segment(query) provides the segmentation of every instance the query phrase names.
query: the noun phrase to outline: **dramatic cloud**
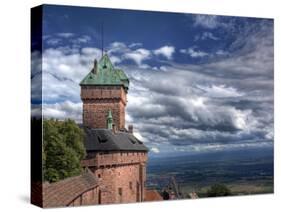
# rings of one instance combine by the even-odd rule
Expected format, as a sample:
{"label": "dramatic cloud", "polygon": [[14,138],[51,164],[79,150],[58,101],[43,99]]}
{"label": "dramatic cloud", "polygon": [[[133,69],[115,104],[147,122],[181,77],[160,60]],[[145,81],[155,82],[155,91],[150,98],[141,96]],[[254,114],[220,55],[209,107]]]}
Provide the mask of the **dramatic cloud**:
{"label": "dramatic cloud", "polygon": [[[176,52],[175,47],[163,44],[156,47],[150,48],[139,42],[128,43],[122,42],[112,42],[105,48],[114,64],[125,71],[130,80],[130,86],[126,111],[126,123],[134,125],[135,135],[147,145],[153,153],[163,153],[173,151],[212,151],[231,148],[258,147],[265,147],[271,145],[274,136],[273,125],[273,58],[273,24],[269,21],[263,21],[253,24],[249,20],[243,25],[232,26],[235,21],[228,21],[233,24],[227,27],[222,17],[197,15],[193,17],[195,29],[204,28],[198,34],[199,36],[195,46],[182,45],[180,50]],[[43,50],[43,76],[40,70],[40,53],[32,52],[32,90],[36,91],[40,86],[40,79],[43,79],[43,112],[45,117],[52,117],[60,119],[72,118],[81,123],[82,113],[82,108],[79,83],[92,68],[94,58],[101,58],[101,50],[87,45],[89,38],[68,34],[45,37],[45,42],[51,42],[53,38],[61,39],[68,38],[72,44],[62,46],[60,41]],[[197,43],[204,42],[222,42],[226,36],[228,43],[212,49]],[[40,88],[37,92],[32,92],[32,99],[35,100],[40,97]],[[77,40],[83,38],[76,42],[86,46],[73,45],[72,40]],[[38,107],[34,107],[34,114],[39,113]],[[184,61],[178,62],[178,58],[184,58]],[[212,33],[215,29],[219,29],[217,33]]]}
{"label": "dramatic cloud", "polygon": [[[140,131],[144,137],[152,142],[152,146],[156,143],[161,143],[161,150],[171,144],[185,149],[210,150],[217,150],[227,148],[239,148],[255,146],[272,146],[273,132],[273,46],[272,27],[262,27],[254,34],[249,34],[248,39],[241,49],[230,57],[198,65],[180,64],[172,63],[162,72],[141,71],[128,69],[131,81],[131,88],[128,98],[128,111],[132,121]],[[224,51],[217,54],[226,54]]]}

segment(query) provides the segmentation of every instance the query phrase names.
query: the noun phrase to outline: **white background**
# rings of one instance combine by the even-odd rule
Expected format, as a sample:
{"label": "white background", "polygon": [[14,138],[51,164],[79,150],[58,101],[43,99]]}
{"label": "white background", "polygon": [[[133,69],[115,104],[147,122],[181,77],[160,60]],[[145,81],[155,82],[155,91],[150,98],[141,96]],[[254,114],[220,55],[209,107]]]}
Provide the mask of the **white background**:
{"label": "white background", "polygon": [[36,211],[41,210],[37,207],[29,204],[29,195],[30,185],[29,181],[30,173],[30,129],[29,125],[30,121],[30,8],[43,3],[119,8],[153,10],[225,15],[247,16],[258,17],[267,17],[275,19],[275,108],[275,195],[263,195],[209,199],[177,201],[168,202],[99,206],[91,206],[75,208],[52,209],[62,211],[110,211],[114,210],[133,211],[226,211],[277,211],[281,201],[280,146],[280,86],[281,82],[279,70],[280,66],[280,47],[281,10],[277,0],[155,0],[126,0],[67,0],[46,1],[26,0],[2,0],[0,8],[0,97],[0,152],[0,211]]}

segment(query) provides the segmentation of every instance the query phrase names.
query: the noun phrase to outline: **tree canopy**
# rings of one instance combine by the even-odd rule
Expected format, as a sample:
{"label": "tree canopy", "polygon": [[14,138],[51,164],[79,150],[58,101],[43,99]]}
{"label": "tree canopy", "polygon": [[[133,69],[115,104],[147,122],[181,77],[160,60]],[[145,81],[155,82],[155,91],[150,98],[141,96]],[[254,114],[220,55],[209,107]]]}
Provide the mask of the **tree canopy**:
{"label": "tree canopy", "polygon": [[80,161],[85,157],[86,153],[83,142],[84,137],[84,133],[74,121],[69,119],[65,121],[52,120],[44,120],[43,123],[43,171],[44,181],[55,182],[62,179],[80,174],[82,169],[81,166]]}
{"label": "tree canopy", "polygon": [[227,196],[231,195],[231,193],[230,189],[226,186],[222,184],[216,184],[212,186],[211,186],[209,190],[208,188],[207,195],[209,197],[225,196]]}

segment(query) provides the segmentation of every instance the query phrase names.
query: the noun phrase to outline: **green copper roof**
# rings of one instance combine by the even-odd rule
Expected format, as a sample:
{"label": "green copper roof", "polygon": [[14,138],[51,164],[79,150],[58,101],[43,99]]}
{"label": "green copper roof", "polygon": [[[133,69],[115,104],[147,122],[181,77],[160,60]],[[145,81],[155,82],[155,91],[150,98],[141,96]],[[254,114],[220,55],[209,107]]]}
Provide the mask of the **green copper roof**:
{"label": "green copper roof", "polygon": [[128,89],[129,85],[129,80],[123,70],[114,68],[107,54],[104,54],[98,63],[96,72],[95,74],[93,70],[87,74],[85,78],[80,82],[80,85],[120,85],[124,86],[126,90]]}

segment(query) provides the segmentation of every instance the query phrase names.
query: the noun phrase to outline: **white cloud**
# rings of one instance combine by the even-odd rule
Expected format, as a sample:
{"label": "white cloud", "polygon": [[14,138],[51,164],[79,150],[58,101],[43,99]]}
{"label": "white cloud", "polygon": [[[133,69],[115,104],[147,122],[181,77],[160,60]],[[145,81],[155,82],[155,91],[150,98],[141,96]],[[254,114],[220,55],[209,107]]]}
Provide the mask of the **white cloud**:
{"label": "white cloud", "polygon": [[91,39],[91,37],[87,35],[82,35],[82,36],[75,38],[71,39],[71,42],[75,44],[88,43]]}
{"label": "white cloud", "polygon": [[218,40],[220,39],[213,34],[214,33],[209,32],[205,32],[203,33],[201,34],[203,35],[196,35],[194,39],[196,41],[201,40],[205,40],[209,39],[214,40]]}
{"label": "white cloud", "polygon": [[53,45],[54,46],[59,44],[62,40],[59,38],[50,38],[48,39],[47,39],[46,43],[49,45]]}
{"label": "white cloud", "polygon": [[120,57],[114,56],[110,56],[110,59],[113,65],[114,64],[115,65],[122,62],[122,59]]}
{"label": "white cloud", "polygon": [[127,47],[131,48],[140,47],[142,46],[142,43],[138,43],[140,42],[136,43],[132,43]]}
{"label": "white cloud", "polygon": [[206,98],[200,97],[196,98],[191,99],[191,102],[194,107],[205,107],[205,102]]}
{"label": "white cloud", "polygon": [[175,47],[171,46],[164,46],[160,48],[153,51],[154,54],[157,55],[161,55],[165,57],[169,60],[172,59],[172,56],[175,51]]}
{"label": "white cloud", "polygon": [[82,112],[82,103],[76,103],[69,101],[65,101],[63,102],[52,104],[43,104],[42,108],[43,110],[43,117],[46,118],[55,118],[61,120],[68,118],[72,119],[79,123],[83,122],[82,121],[81,110]]}
{"label": "white cloud", "polygon": [[130,51],[131,50],[127,47],[125,43],[119,42],[114,42],[109,45],[108,54],[120,53],[122,54]]}
{"label": "white cloud", "polygon": [[180,52],[184,54],[188,54],[190,57],[195,58],[200,58],[205,57],[209,55],[208,53],[200,50],[197,50],[193,47],[191,47],[187,49],[181,49]]}
{"label": "white cloud", "polygon": [[74,34],[72,33],[68,33],[64,32],[66,33],[58,33],[57,35],[64,38],[69,38],[74,36]]}
{"label": "white cloud", "polygon": [[130,59],[134,61],[136,64],[141,65],[143,61],[149,58],[150,58],[151,54],[149,50],[141,48],[138,49],[124,54],[124,56],[126,59]]}
{"label": "white cloud", "polygon": [[215,54],[221,56],[228,55],[228,52],[223,50],[217,50]]}
{"label": "white cloud", "polygon": [[97,60],[100,56],[101,58],[101,50],[97,48],[86,47],[81,49],[82,54],[89,55],[92,57],[95,57]]}
{"label": "white cloud", "polygon": [[205,28],[212,29],[216,28],[221,25],[219,21],[219,20],[218,16],[212,15],[195,15],[194,21],[194,25],[196,26],[200,26]]}
{"label": "white cloud", "polygon": [[273,144],[270,142],[260,140],[262,141],[257,142],[245,141],[242,143],[234,143],[228,144],[230,143],[224,144],[219,143],[209,144],[197,144],[185,146],[175,147],[175,151],[186,152],[203,152],[221,151],[237,149],[244,149],[254,147],[269,147]]}
{"label": "white cloud", "polygon": [[159,69],[163,71],[167,71],[167,67],[163,66],[159,66],[161,67]]}
{"label": "white cloud", "polygon": [[155,153],[160,153],[159,149],[157,147],[153,147],[149,149],[151,150],[151,151]]}
{"label": "white cloud", "polygon": [[[43,75],[42,79],[43,87],[43,97],[45,101],[70,100],[79,101],[80,99],[79,95],[80,91],[79,83],[86,75],[90,70],[92,68],[94,59],[100,58],[101,52],[99,49],[93,48],[83,48],[80,53],[58,49],[48,48],[43,53],[43,65],[42,63]],[[40,84],[40,78],[38,78]],[[36,81],[34,79],[34,84]]]}
{"label": "white cloud", "polygon": [[31,54],[31,81],[32,79],[31,88],[31,96],[32,100],[39,100],[40,102],[42,95],[42,88],[41,90],[42,84],[42,56],[40,52],[38,51],[33,51]]}
{"label": "white cloud", "polygon": [[[145,69],[154,68],[149,65],[144,63],[144,61],[149,59],[153,59],[153,56],[161,55],[168,59],[168,60],[172,59],[172,56],[176,49],[172,46],[164,46],[158,49],[152,51],[144,48],[135,48],[144,45],[141,43],[132,43],[129,45],[124,44],[126,43],[120,42],[114,42],[110,44],[107,52],[112,59],[113,63],[117,64],[121,63],[125,60],[131,60],[135,62],[138,66],[138,67],[142,69]],[[158,67],[154,67],[155,70]]]}
{"label": "white cloud", "polygon": [[210,97],[222,98],[231,97],[239,97],[244,95],[244,93],[242,92],[238,92],[238,90],[236,88],[232,87],[228,87],[224,84],[220,84],[222,85],[213,85],[209,86],[197,85],[197,87],[204,91],[207,96]]}

